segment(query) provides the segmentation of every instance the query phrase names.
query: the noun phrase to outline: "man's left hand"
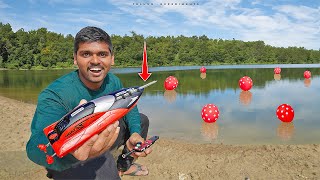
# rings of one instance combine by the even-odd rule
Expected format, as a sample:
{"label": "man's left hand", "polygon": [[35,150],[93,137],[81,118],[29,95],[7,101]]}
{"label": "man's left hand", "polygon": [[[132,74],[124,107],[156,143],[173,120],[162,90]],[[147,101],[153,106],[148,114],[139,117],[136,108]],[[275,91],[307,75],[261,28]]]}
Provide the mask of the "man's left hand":
{"label": "man's left hand", "polygon": [[[131,151],[136,145],[136,144],[140,142],[140,143],[144,143],[145,140],[140,136],[141,135],[137,133],[133,133],[127,141],[126,144],[127,148]],[[152,150],[150,146],[149,148],[148,148],[143,152],[136,152],[130,155],[133,156],[134,158],[141,157],[145,157],[152,152]]]}

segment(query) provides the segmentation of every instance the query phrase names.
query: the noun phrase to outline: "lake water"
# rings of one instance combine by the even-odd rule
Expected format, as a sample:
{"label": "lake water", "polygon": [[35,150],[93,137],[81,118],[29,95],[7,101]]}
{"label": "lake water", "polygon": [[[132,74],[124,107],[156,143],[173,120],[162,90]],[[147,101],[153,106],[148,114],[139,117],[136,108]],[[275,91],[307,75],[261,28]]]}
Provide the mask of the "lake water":
{"label": "lake water", "polygon": [[[312,64],[311,65],[252,65],[230,66],[207,66],[207,74],[200,74],[199,66],[183,67],[170,67],[150,68],[151,76],[147,82],[142,81],[138,75],[140,68],[111,69],[122,81],[125,87],[139,86],[154,80],[159,81],[146,89],[138,104],[140,112],[145,113],[150,119],[150,126],[149,135],[156,135],[198,143],[250,144],[297,144],[320,143],[320,119],[319,115],[320,95],[320,65]],[[55,79],[72,70],[26,71],[0,71],[0,95],[31,103],[36,103],[39,92]],[[204,123],[200,115],[202,107],[210,103],[215,104],[219,108],[220,116],[216,123]],[[281,123],[276,116],[276,110],[279,105],[285,103],[290,104],[296,113],[292,123]],[[254,85],[250,91],[244,93],[238,86],[239,79],[245,75],[251,77]],[[175,76],[180,83],[174,91],[165,91],[163,84],[167,76]],[[303,74],[305,70],[310,70],[312,74],[311,79],[305,81]],[[277,66],[282,68],[281,76],[274,76],[273,69]]]}

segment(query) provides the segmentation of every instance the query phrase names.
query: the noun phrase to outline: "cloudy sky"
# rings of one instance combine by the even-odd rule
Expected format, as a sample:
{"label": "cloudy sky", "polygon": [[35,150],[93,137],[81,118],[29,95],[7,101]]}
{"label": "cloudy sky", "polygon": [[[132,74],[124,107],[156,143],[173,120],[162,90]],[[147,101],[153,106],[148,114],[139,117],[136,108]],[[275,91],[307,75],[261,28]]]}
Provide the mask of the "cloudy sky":
{"label": "cloudy sky", "polygon": [[22,28],[26,31],[32,30],[44,27],[51,31],[64,34],[71,34],[74,36],[83,26],[97,26],[106,30],[109,34],[128,35],[133,31],[146,37],[151,36],[176,36],[180,35],[189,36],[199,36],[204,35],[214,39],[234,39],[246,41],[252,41],[261,40],[270,45],[280,47],[294,46],[317,50],[320,49],[320,0],[213,0],[209,1],[205,0],[137,0],[133,1],[111,0],[112,1],[100,0],[93,1],[87,0],[30,0],[22,1],[0,0],[0,22],[5,23],[10,23],[15,31]]}

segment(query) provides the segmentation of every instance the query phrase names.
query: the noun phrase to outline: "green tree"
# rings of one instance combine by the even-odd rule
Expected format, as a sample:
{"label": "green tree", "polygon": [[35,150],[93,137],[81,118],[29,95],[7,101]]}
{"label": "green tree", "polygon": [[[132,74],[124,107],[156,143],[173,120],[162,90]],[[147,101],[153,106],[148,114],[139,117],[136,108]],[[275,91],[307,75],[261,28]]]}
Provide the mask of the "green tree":
{"label": "green tree", "polygon": [[[286,48],[267,45],[262,41],[245,42],[240,40],[231,39],[233,40],[213,39],[209,38],[205,35],[187,37],[182,35],[176,36],[167,36],[155,37],[153,36],[145,37],[132,31],[127,35],[121,36],[113,34],[111,36],[113,43],[113,50],[115,54],[115,67],[140,67],[142,62],[144,40],[147,42],[148,64],[150,66],[200,65],[233,64],[265,64],[278,63],[282,64],[293,63],[320,63],[320,50],[308,50],[303,47],[290,47]],[[73,47],[74,37],[69,34],[65,36],[64,35],[49,31],[45,28],[40,28],[36,30],[26,31],[22,28],[14,33],[10,24],[4,24],[0,22],[0,67],[17,69],[48,68],[73,68]]]}

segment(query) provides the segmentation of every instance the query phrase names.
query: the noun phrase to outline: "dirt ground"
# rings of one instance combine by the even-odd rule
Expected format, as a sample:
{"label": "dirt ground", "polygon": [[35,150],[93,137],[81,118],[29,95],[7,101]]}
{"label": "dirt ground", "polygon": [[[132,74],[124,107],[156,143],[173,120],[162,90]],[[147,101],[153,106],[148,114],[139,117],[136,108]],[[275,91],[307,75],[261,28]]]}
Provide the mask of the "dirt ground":
{"label": "dirt ground", "polygon": [[[182,142],[171,139],[166,139],[160,138],[153,147],[153,153],[145,158],[140,158],[137,162],[148,166],[149,170],[149,175],[144,177],[134,177],[124,176],[123,179],[150,179],[154,180],[173,179],[185,180],[192,179],[220,179],[224,180],[233,179],[278,179],[320,179],[320,144],[296,145],[235,145],[213,144],[193,144],[186,142]],[[0,96],[0,116],[1,124],[0,139],[1,143],[0,150],[0,179],[46,179],[44,168],[33,163],[26,157],[25,146],[30,134],[30,123],[36,106],[32,104],[28,104]]]}

